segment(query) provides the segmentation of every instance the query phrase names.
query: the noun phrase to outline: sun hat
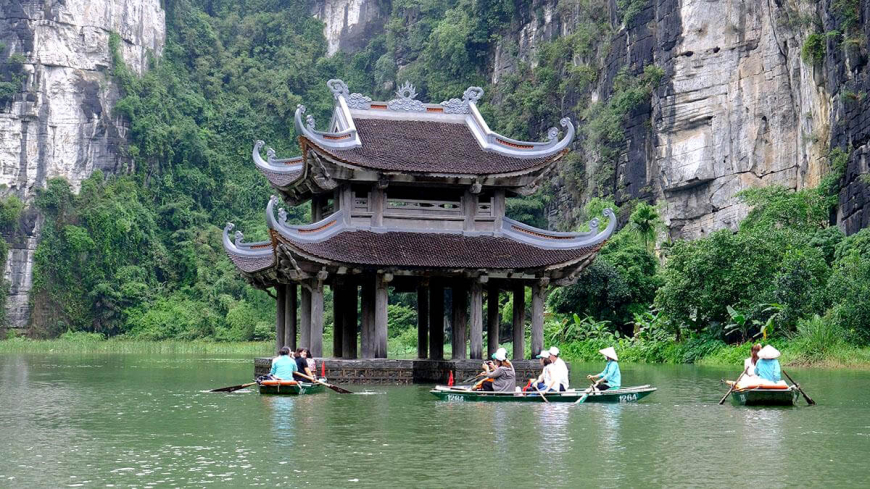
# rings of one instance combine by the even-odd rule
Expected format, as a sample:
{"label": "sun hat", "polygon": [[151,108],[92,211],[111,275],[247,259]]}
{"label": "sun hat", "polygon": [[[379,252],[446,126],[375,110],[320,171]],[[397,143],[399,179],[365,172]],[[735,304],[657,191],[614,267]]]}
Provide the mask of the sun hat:
{"label": "sun hat", "polygon": [[549,358],[550,354],[551,353],[547,350],[542,350],[540,353],[536,358]]}
{"label": "sun hat", "polygon": [[551,347],[549,350],[550,355],[555,356],[559,356],[560,352],[559,348],[555,347]]}
{"label": "sun hat", "polygon": [[778,358],[781,354],[777,349],[770,345],[765,345],[758,353],[759,359],[774,359]]}
{"label": "sun hat", "polygon": [[618,358],[614,348],[612,347],[608,347],[603,349],[599,350],[599,354],[600,353],[606,357],[612,359],[618,362]]}
{"label": "sun hat", "polygon": [[504,348],[499,348],[492,356],[492,358],[499,361],[503,361],[506,360],[506,349]]}

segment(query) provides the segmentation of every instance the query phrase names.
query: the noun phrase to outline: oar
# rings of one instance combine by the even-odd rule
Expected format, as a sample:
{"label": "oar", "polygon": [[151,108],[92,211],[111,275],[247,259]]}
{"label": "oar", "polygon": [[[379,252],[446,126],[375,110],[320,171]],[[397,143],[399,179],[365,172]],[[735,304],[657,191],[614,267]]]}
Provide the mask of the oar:
{"label": "oar", "polygon": [[584,395],[577,401],[576,400],[575,404],[580,404],[584,403],[589,396],[591,392],[595,391],[594,390],[603,379],[598,380],[600,381],[595,382],[588,388],[584,391]]}
{"label": "oar", "polygon": [[797,383],[783,370],[782,372],[792,383],[794,385],[798,388],[799,391],[803,396],[808,404],[809,405],[816,405],[815,401],[810,398],[803,390],[798,383]]}
{"label": "oar", "polygon": [[748,367],[744,369],[744,370],[734,383],[731,386],[728,391],[725,395],[719,402],[718,404],[721,405],[723,404],[725,400],[731,393],[748,370]]}
{"label": "oar", "polygon": [[209,390],[209,392],[232,392],[246,388],[256,384],[256,382],[247,383],[238,385]]}
{"label": "oar", "polygon": [[537,391],[545,402],[545,403],[549,403],[549,401],[545,396],[543,392],[537,387],[537,384],[534,385],[536,391]]}
{"label": "oar", "polygon": [[320,381],[314,378],[302,373],[295,371],[293,374],[308,380],[314,383],[323,385],[332,390],[338,393],[345,394],[352,394],[352,392],[336,385],[331,384]]}
{"label": "oar", "polygon": [[461,382],[461,384],[466,384],[473,381],[482,376],[485,375],[485,372],[482,372],[472,377],[470,377]]}

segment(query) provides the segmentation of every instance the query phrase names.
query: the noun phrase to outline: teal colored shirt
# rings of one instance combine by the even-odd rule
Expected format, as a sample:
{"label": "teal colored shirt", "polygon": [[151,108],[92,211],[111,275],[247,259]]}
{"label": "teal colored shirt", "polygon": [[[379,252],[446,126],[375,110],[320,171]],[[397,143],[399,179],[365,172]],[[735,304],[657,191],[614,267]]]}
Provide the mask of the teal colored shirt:
{"label": "teal colored shirt", "polygon": [[299,371],[298,370],[295,360],[288,355],[281,355],[274,359],[273,358],[270,374],[284,380],[294,380],[293,372]]}
{"label": "teal colored shirt", "polygon": [[759,359],[756,364],[755,371],[757,376],[765,380],[772,382],[779,382],[781,379],[781,369],[779,361],[776,359]]}
{"label": "teal colored shirt", "polygon": [[610,389],[619,389],[621,386],[621,372],[617,362],[612,360],[608,360],[605,369],[599,374],[610,387]]}

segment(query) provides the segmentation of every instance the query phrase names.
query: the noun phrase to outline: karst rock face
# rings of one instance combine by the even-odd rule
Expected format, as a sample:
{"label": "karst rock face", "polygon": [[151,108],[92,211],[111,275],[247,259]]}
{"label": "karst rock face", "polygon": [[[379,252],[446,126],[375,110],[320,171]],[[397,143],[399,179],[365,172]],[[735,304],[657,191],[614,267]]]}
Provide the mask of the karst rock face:
{"label": "karst rock face", "polygon": [[[847,32],[834,1],[770,0],[705,1],[701,0],[647,0],[629,22],[623,22],[615,0],[602,3],[610,19],[609,40],[583,62],[596,66],[597,79],[590,89],[592,101],[607,101],[620,71],[639,77],[646,65],[656,65],[665,73],[649,100],[630,112],[624,124],[625,137],[609,188],[602,190],[619,204],[638,199],[661,203],[671,238],[696,238],[721,228],[734,228],[748,210],[734,195],[742,189],[774,183],[797,189],[816,185],[828,169],[827,153],[833,147],[850,149],[837,220],[848,234],[870,225],[870,188],[866,177],[870,155],[870,81],[866,40],[870,35],[870,2],[862,2],[850,36],[866,41],[849,46],[834,36],[827,36],[824,60],[813,62],[801,60],[801,49],[810,33]],[[125,63],[139,73],[147,69],[149,56],[161,55],[165,34],[164,14],[158,0],[0,0],[0,40],[4,45],[2,60],[17,52],[25,57],[26,80],[12,102],[0,108],[0,183],[27,202],[50,177],[63,176],[75,187],[95,169],[113,173],[131,170],[124,155],[125,126],[111,111],[119,94],[109,74],[111,63],[108,41],[110,32],[119,33]],[[532,63],[541,44],[573,33],[583,20],[571,1],[535,0],[520,3],[518,16],[499,33],[485,68],[492,83],[517,70],[521,62]],[[319,0],[311,3],[311,15],[323,21],[329,54],[359,51],[383,32],[394,6],[386,0]],[[26,325],[33,253],[38,240],[40,220],[32,209],[22,219],[21,231],[13,237],[5,274],[12,287],[7,306],[10,326]],[[577,211],[594,192],[555,173],[549,213],[553,227],[570,227],[578,218]],[[577,142],[575,148],[591,172],[597,158]],[[565,113],[583,126],[578,113]],[[556,121],[540,121],[545,129]],[[577,105],[566,99],[565,108]]]}
{"label": "karst rock face", "polygon": [[[97,168],[110,173],[128,170],[129,161],[124,157],[125,125],[111,112],[120,94],[110,75],[111,65],[109,38],[112,31],[120,36],[119,49],[129,67],[137,72],[147,69],[149,57],[161,56],[165,35],[164,13],[158,0],[0,0],[0,43],[5,45],[0,58],[7,61],[12,55],[24,56],[23,71],[24,79],[20,91],[0,109],[0,181],[4,193],[14,193],[26,202],[32,202],[35,190],[44,186],[49,178],[65,177],[75,189]],[[32,209],[25,212],[20,232],[9,238],[11,243],[5,273],[11,289],[7,304],[7,317],[10,327],[22,327],[29,321],[28,295],[32,281],[33,254],[37,244],[41,221]]]}
{"label": "karst rock face", "polygon": [[[606,49],[599,46],[593,58],[580,61],[599,67],[599,78],[592,89],[592,100],[606,100],[613,92],[613,83],[621,69],[637,76],[651,63],[665,72],[650,101],[630,113],[625,127],[625,141],[610,186],[603,191],[621,204],[636,198],[661,203],[671,238],[696,238],[722,228],[734,229],[749,210],[734,196],[743,189],[771,184],[797,189],[815,186],[829,168],[827,155],[832,147],[852,148],[840,201],[838,222],[848,234],[870,225],[870,209],[864,210],[870,197],[867,183],[870,119],[866,114],[870,99],[866,41],[850,51],[839,37],[829,35],[824,60],[816,63],[801,60],[802,47],[810,33],[846,32],[839,9],[849,2],[805,2],[798,0],[712,2],[704,0],[649,0],[629,22],[623,23],[614,0],[607,5],[614,35]],[[575,31],[583,15],[567,1],[535,0],[520,15],[520,21],[505,27],[490,56],[488,69],[491,82],[516,71],[521,62],[535,64],[538,46]],[[367,32],[378,32],[384,21],[376,9],[365,0],[332,0],[319,3],[318,15],[324,22],[330,50],[354,51]],[[557,191],[549,209],[552,226],[571,225],[590,192],[557,176],[552,180]],[[870,33],[870,3],[863,2],[858,13],[859,25],[849,36],[866,39]],[[582,154],[588,172],[594,170],[596,155]]]}

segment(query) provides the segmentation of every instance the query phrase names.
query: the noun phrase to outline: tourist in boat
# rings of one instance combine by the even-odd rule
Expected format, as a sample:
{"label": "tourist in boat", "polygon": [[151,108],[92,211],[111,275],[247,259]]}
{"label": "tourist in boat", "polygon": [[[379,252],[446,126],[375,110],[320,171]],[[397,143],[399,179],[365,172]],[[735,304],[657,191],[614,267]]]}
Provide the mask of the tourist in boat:
{"label": "tourist in boat", "polygon": [[512,364],[506,357],[506,349],[500,347],[491,357],[496,361],[491,367],[491,362],[485,362],[483,366],[485,373],[485,378],[480,384],[480,390],[486,391],[503,392],[514,392],[516,385],[516,381],[515,370]]}
{"label": "tourist in boat", "polygon": [[309,371],[309,375],[313,377],[316,375],[317,370],[315,361],[311,353],[310,349],[305,348],[306,356],[306,360]]}
{"label": "tourist in boat", "polygon": [[540,359],[543,366],[542,374],[531,382],[531,386],[533,390],[543,392],[554,391],[565,391],[567,388],[567,373],[564,377],[564,381],[554,362],[557,358],[553,356],[549,350],[542,350],[536,358]]}
{"label": "tourist in boat", "polygon": [[588,375],[587,378],[593,381],[597,381],[597,387],[599,390],[618,389],[621,387],[621,375],[618,363],[618,357],[613,347],[608,347],[598,351],[606,358],[607,362],[604,371],[596,375]]}
{"label": "tourist in boat", "polygon": [[549,349],[548,351],[550,355],[549,359],[551,363],[551,372],[554,390],[565,391],[569,388],[569,373],[567,365],[559,356],[561,351],[555,346]]}
{"label": "tourist in boat", "polygon": [[277,357],[272,360],[271,369],[269,374],[272,379],[285,380],[293,380],[294,378],[293,373],[298,370],[296,362],[292,357],[290,348],[285,346],[281,348]]}
{"label": "tourist in boat", "polygon": [[761,344],[756,343],[752,346],[750,351],[751,355],[750,357],[745,359],[744,364],[744,370],[745,372],[741,380],[740,384],[745,384],[748,382],[753,383],[757,382],[758,378],[756,374],[756,365],[759,359],[758,354],[762,348]]}
{"label": "tourist in boat", "polygon": [[308,350],[304,348],[297,348],[295,357],[296,365],[297,363],[298,372],[302,373],[310,377],[314,378],[313,372],[310,368],[307,360]]}
{"label": "tourist in boat", "polygon": [[755,374],[763,381],[774,383],[778,383],[781,379],[781,369],[779,361],[780,352],[771,345],[765,345],[758,353],[758,361],[755,367]]}

